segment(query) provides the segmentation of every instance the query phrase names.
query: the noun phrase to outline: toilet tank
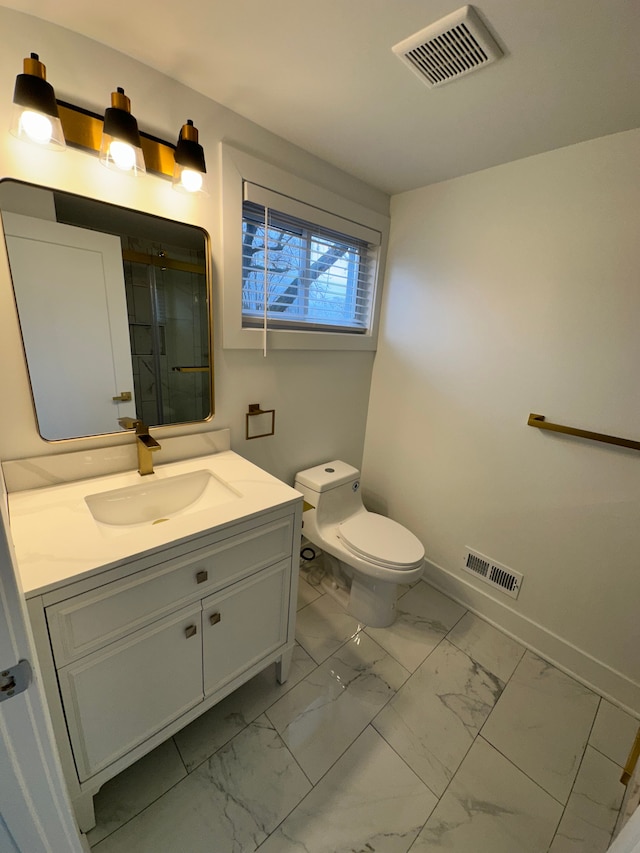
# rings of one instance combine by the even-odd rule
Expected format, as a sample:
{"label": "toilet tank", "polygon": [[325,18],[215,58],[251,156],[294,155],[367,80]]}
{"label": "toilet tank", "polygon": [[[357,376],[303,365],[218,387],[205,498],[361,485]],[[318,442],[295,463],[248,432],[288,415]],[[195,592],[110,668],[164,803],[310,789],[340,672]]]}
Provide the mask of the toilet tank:
{"label": "toilet tank", "polygon": [[298,473],[295,478],[296,484],[307,487],[315,492],[322,493],[358,479],[360,474],[359,470],[348,464],[338,460],[334,460],[305,470]]}
{"label": "toilet tank", "polygon": [[313,518],[309,522],[322,526],[326,524],[336,524],[363,509],[359,488],[359,470],[348,464],[338,460],[334,460],[300,472],[295,477],[295,488],[302,493],[307,504],[314,509],[310,511]]}

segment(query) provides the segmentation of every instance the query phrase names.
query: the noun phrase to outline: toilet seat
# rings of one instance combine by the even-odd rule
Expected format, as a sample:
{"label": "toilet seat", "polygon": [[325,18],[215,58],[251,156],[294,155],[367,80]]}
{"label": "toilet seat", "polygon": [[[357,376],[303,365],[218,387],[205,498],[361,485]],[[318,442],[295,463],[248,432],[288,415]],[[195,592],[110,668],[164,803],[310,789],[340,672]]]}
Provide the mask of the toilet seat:
{"label": "toilet seat", "polygon": [[338,536],[348,550],[375,565],[399,570],[415,568],[422,563],[424,556],[424,548],[418,539],[408,530],[393,520],[375,513],[366,511],[358,513],[338,525]]}

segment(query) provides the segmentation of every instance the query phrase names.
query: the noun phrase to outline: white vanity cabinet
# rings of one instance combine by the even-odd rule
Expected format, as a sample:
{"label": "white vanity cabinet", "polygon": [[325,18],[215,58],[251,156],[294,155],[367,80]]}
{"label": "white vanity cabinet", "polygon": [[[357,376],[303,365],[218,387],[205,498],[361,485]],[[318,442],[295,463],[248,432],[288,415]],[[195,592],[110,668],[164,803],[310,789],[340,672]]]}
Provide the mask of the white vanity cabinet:
{"label": "white vanity cabinet", "polygon": [[285,681],[293,649],[300,526],[300,500],[288,505],[121,563],[27,600],[45,686],[64,769],[80,827],[85,832],[95,824],[92,798],[102,784],[208,709],[270,663],[276,662],[278,680]]}

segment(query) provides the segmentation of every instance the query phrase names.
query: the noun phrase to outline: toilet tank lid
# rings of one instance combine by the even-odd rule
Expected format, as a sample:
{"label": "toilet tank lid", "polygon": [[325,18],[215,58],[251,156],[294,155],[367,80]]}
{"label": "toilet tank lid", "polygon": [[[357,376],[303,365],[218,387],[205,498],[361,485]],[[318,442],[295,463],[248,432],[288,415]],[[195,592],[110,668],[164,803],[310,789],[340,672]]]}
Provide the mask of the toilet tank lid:
{"label": "toilet tank lid", "polygon": [[296,482],[317,492],[323,492],[357,479],[360,472],[354,467],[342,461],[334,460],[297,473],[295,478]]}

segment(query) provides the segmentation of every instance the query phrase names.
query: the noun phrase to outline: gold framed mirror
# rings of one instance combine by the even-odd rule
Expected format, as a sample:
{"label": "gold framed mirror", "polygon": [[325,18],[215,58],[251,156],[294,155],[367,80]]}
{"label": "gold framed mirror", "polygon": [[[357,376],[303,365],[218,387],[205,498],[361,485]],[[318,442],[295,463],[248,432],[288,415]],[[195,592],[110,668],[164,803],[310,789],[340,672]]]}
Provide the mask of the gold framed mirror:
{"label": "gold framed mirror", "polygon": [[206,421],[213,415],[211,284],[209,237],[203,229],[64,192],[5,179],[0,182],[0,208],[15,297],[39,432],[43,439],[51,441],[119,432],[118,418],[137,417],[150,426]]}

